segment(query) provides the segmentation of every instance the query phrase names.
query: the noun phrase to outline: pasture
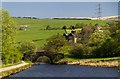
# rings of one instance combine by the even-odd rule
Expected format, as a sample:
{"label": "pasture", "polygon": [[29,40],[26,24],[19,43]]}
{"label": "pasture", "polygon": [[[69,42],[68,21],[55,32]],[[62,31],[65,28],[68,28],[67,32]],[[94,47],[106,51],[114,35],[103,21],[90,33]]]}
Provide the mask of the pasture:
{"label": "pasture", "polygon": [[[63,34],[64,32],[64,30],[62,30],[63,25],[64,26],[70,27],[70,25],[76,25],[78,23],[88,24],[90,23],[94,24],[98,23],[100,25],[104,25],[108,22],[110,21],[95,20],[60,20],[44,19],[36,19],[20,18],[13,18],[13,20],[16,24],[18,29],[19,27],[20,29],[20,25],[28,25],[26,32],[25,30],[17,30],[17,35],[16,39],[17,37],[17,42],[26,41],[32,41],[36,43],[38,47],[39,46],[43,46],[46,42],[46,39],[53,35],[57,33]],[[44,30],[48,25],[53,28],[61,28],[61,30]]]}

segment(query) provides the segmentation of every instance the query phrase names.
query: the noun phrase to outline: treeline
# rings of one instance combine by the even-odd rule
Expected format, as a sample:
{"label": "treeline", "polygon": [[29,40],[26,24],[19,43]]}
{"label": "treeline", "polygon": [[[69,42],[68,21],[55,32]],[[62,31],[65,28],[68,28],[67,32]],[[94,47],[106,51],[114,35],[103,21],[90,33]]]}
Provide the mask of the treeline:
{"label": "treeline", "polygon": [[[76,32],[77,38],[77,43],[73,43],[72,40],[67,41],[64,36],[60,34],[54,35],[53,36],[49,38],[47,43],[44,47],[44,52],[49,55],[51,60],[52,60],[52,64],[53,62],[55,63],[62,58],[64,58],[64,55],[68,57],[79,58],[96,58],[109,57],[113,57],[120,56],[120,37],[119,39],[120,35],[120,23],[115,22],[113,23],[112,23],[108,25],[106,25],[103,27],[97,24],[94,25],[92,24],[91,23],[83,27],[80,28],[83,30]],[[63,29],[66,30],[66,28],[64,25]],[[73,30],[76,30],[74,29],[76,28],[72,27]]]}
{"label": "treeline", "polygon": [[120,39],[116,37],[120,36],[120,23],[117,22],[115,23],[116,22],[112,23],[109,25],[101,26],[97,24],[94,25],[92,24],[87,25],[81,28],[83,29],[75,34],[78,36],[77,45],[74,45],[73,50],[70,51],[71,56],[74,57],[82,58],[97,57],[109,57],[120,56],[120,41],[117,40]]}
{"label": "treeline", "polygon": [[54,18],[52,19],[61,20],[90,20],[92,19],[86,18]]}
{"label": "treeline", "polygon": [[71,28],[77,29],[82,28],[88,26],[92,26],[93,28],[98,26],[103,27],[104,27],[108,26],[106,27],[111,26],[113,25],[114,27],[114,23],[119,23],[114,21],[113,22],[111,21],[112,22],[108,22],[104,25],[99,25],[98,23],[94,24],[90,23],[77,23],[74,25],[66,26],[66,25],[58,27],[53,27],[49,25],[46,25],[45,29],[43,30],[62,30],[63,28],[68,29],[73,29]]}
{"label": "treeline", "polygon": [[[65,28],[66,29],[72,29],[72,28],[76,29],[81,28],[89,24],[81,23],[77,23],[74,25],[67,26],[57,27],[53,27],[49,25],[48,24],[44,30],[61,30]],[[91,24],[91,23],[90,22],[90,24]]]}
{"label": "treeline", "polygon": [[36,17],[31,17],[27,16],[29,17],[25,16],[27,17],[11,17],[14,18],[22,18],[33,19],[40,19]]}

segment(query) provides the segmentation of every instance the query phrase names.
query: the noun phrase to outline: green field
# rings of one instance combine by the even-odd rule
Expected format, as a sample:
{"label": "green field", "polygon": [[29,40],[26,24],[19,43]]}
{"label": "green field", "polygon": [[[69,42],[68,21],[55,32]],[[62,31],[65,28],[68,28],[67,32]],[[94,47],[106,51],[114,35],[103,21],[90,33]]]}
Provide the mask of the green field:
{"label": "green field", "polygon": [[82,23],[89,24],[89,23],[96,24],[97,23],[101,25],[105,25],[107,23],[105,22],[109,22],[107,20],[101,21],[103,20],[58,20],[44,19],[34,19],[20,18],[13,18],[13,19],[18,25],[21,24],[26,24],[30,26],[28,27],[32,27],[30,28],[34,27],[34,29],[45,29],[47,25],[50,25],[52,27],[61,27],[65,26],[69,27],[70,25],[74,25],[78,23]]}
{"label": "green field", "polygon": [[64,25],[68,27],[71,25],[74,25],[78,23],[82,23],[87,24],[91,23],[94,24],[98,23],[100,25],[104,25],[109,21],[94,20],[59,20],[43,19],[35,19],[19,18],[13,18],[13,20],[16,24],[18,29],[20,26],[20,25],[24,25],[22,24],[28,25],[28,27],[26,31],[22,30],[23,31],[19,30],[17,32],[17,40],[18,42],[25,41],[33,41],[38,45],[36,46],[41,46],[45,44],[46,43],[46,39],[53,35],[57,33],[59,33],[63,34],[64,32],[64,30],[44,30],[46,27],[48,25],[53,28],[59,28],[57,27],[62,28]]}
{"label": "green field", "polygon": [[18,42],[23,41],[34,41],[37,45],[38,46],[44,45],[46,43],[46,39],[53,35],[57,33],[62,33],[65,31],[61,30],[35,30],[29,29],[26,31],[18,31],[17,34],[17,41],[20,41]]}

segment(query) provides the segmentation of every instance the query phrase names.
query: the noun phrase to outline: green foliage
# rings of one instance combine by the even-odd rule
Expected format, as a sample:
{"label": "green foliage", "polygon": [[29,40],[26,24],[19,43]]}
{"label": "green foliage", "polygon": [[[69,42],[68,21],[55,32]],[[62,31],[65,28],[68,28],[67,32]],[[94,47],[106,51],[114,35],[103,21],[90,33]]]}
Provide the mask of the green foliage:
{"label": "green foliage", "polygon": [[84,53],[83,46],[76,46],[69,52],[72,57],[79,58],[83,58],[84,57]]}
{"label": "green foliage", "polygon": [[112,33],[111,36],[113,39],[116,46],[116,48],[114,52],[115,53],[120,56],[120,37],[119,39],[120,35],[120,21],[116,24],[116,28],[115,32]]}
{"label": "green foliage", "polygon": [[90,37],[89,42],[88,40],[88,45],[92,48],[94,49],[91,51],[92,56],[95,57],[107,57],[120,56],[120,52],[119,54],[120,49],[118,43],[119,45],[118,36],[116,36],[120,34],[115,32],[119,31],[119,29],[117,29],[117,25],[113,25],[115,26],[110,26],[110,28],[106,28],[106,30],[104,26],[104,30],[102,32],[98,30],[93,33]]}
{"label": "green foliage", "polygon": [[65,33],[67,33],[66,29],[68,28],[65,26],[63,26],[62,29],[64,29]]}
{"label": "green foliage", "polygon": [[70,53],[68,52],[73,48],[69,45],[66,45],[60,48],[60,52],[61,52],[66,55]]}
{"label": "green foliage", "polygon": [[32,61],[32,60],[36,53],[37,49],[36,44],[35,44],[32,42],[22,42],[20,45],[19,49],[24,55],[23,59],[28,61]]}
{"label": "green foliage", "polygon": [[86,43],[90,37],[91,34],[92,36],[92,32],[93,33],[95,29],[91,26],[89,25],[87,25],[83,27],[79,35],[81,37],[82,43],[86,44]]}
{"label": "green foliage", "polygon": [[79,23],[78,22],[75,26],[75,28],[82,28],[81,24]]}
{"label": "green foliage", "polygon": [[109,57],[120,56],[120,53],[116,52],[117,45],[116,45],[114,40],[110,39],[107,40],[102,44],[100,48],[96,49],[93,53],[95,54],[92,54],[96,56],[94,57]]}
{"label": "green foliage", "polygon": [[76,29],[75,28],[75,26],[71,25],[70,28],[72,30]]}
{"label": "green foliage", "polygon": [[50,30],[52,28],[48,25],[47,24],[46,30]]}
{"label": "green foliage", "polygon": [[19,63],[21,61],[22,55],[17,49],[16,44],[14,43],[16,43],[15,39],[16,31],[16,27],[12,20],[10,15],[9,15],[7,11],[3,10],[1,10],[2,12],[2,60],[3,64],[15,63]]}
{"label": "green foliage", "polygon": [[64,25],[62,29],[66,30],[68,28],[65,26]]}
{"label": "green foliage", "polygon": [[48,43],[44,46],[44,49],[46,54],[50,59],[52,64],[53,63],[54,63],[64,57],[64,54],[62,54],[61,48],[67,44],[67,41],[66,40],[62,35],[58,34],[56,35],[54,35],[48,39]]}
{"label": "green foliage", "polygon": [[93,33],[90,37],[89,41],[88,42],[89,46],[97,46],[99,48],[106,40],[110,38],[109,35],[106,35],[102,32],[97,31]]}
{"label": "green foliage", "polygon": [[54,35],[48,39],[48,41],[47,46],[46,44],[44,49],[49,52],[53,52],[57,53],[61,50],[59,49],[68,43],[67,42],[66,40],[62,35],[59,34],[55,35]]}
{"label": "green foliage", "polygon": [[[104,26],[106,27],[99,26],[97,23],[94,27],[94,25],[90,23],[91,24],[84,26],[86,27],[83,27],[80,33],[81,34],[78,33],[79,36],[80,34],[80,37],[78,40],[79,41],[78,45],[80,45],[80,43],[83,47],[83,49],[79,48],[73,49],[74,50],[70,51],[70,55],[71,53],[73,57],[80,58],[95,57],[109,57],[118,56],[120,55],[119,50],[120,52],[120,42],[118,41],[119,33],[118,25],[114,25],[114,30],[113,28],[112,30],[113,27],[111,26]],[[83,50],[84,52],[82,54],[78,52],[76,51],[80,51]],[[79,53],[80,54],[82,55],[80,57]],[[111,37],[112,36],[114,37]],[[83,56],[84,54],[84,57]]]}

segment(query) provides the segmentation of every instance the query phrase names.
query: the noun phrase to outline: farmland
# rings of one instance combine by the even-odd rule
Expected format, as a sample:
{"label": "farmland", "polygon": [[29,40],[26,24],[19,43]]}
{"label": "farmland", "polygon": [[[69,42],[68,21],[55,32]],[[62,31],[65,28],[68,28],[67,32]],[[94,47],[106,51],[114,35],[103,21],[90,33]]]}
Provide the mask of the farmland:
{"label": "farmland", "polygon": [[[21,63],[21,61],[27,61],[35,63],[41,63],[41,62],[53,64],[69,64],[65,66],[67,66],[70,64],[75,65],[92,66],[113,67],[118,67],[118,61],[120,57],[119,50],[120,52],[119,45],[120,45],[119,41],[116,37],[120,36],[119,29],[118,28],[119,24],[115,23],[109,23],[112,21],[88,20],[64,20],[42,19],[38,19],[32,18],[34,19],[28,18],[11,18],[7,12],[3,10],[3,15],[2,20],[3,18],[2,25],[2,40],[3,38],[2,49],[3,49],[2,62],[4,66],[10,66]],[[9,71],[7,71],[8,75],[10,75]],[[63,32],[66,32],[66,31],[70,33],[65,33]],[[18,71],[22,71],[19,68]],[[64,33],[64,34],[64,38],[63,35],[60,35]],[[16,40],[15,36],[16,37],[18,38]],[[28,42],[23,42],[23,41],[27,41]],[[56,33],[60,33],[60,34],[56,34]],[[34,71],[38,71],[38,68],[37,70]],[[54,66],[57,67],[57,66],[58,65]],[[75,40],[77,39],[78,41]],[[48,42],[45,41],[47,40]]]}
{"label": "farmland", "polygon": [[[70,25],[76,25],[78,23],[88,24],[90,23],[94,24],[98,23],[100,25],[104,25],[109,21],[93,20],[60,20],[44,19],[36,19],[20,18],[13,18],[13,20],[16,24],[18,29],[20,26],[21,25],[28,25],[28,27],[26,31],[22,30],[17,30],[17,39],[15,39],[19,42],[24,41],[34,41],[37,45],[38,46],[42,46],[46,43],[46,39],[53,35],[57,33],[63,34],[64,32],[64,30],[62,30],[63,25],[64,26],[70,27]],[[62,28],[58,30],[45,30],[48,25],[53,28]]]}

